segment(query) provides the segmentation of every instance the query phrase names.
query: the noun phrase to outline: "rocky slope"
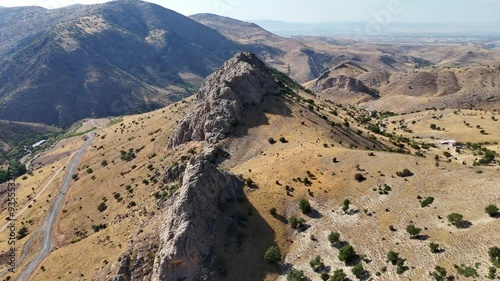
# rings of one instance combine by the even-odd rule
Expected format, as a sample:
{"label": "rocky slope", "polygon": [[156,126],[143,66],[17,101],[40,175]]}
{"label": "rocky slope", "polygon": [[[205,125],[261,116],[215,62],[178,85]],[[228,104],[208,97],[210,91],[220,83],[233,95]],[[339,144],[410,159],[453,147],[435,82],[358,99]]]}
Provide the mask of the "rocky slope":
{"label": "rocky slope", "polygon": [[237,177],[222,171],[204,157],[199,157],[190,161],[186,168],[179,193],[166,203],[169,207],[165,213],[165,219],[160,234],[161,239],[160,248],[155,260],[153,275],[151,280],[173,281],[178,280],[216,280],[214,274],[215,255],[214,255],[216,236],[215,222],[220,218],[221,212],[218,206],[223,202],[232,201],[242,196],[242,183]]}
{"label": "rocky slope", "polygon": [[173,135],[169,143],[169,147],[173,147],[177,145],[191,141],[205,141],[209,144],[214,144],[231,132],[233,125],[239,122],[246,107],[260,103],[263,96],[267,94],[276,92],[280,87],[273,77],[269,68],[253,54],[247,52],[238,54],[226,63],[218,70],[206,79],[196,97],[195,105],[193,109],[180,123]]}

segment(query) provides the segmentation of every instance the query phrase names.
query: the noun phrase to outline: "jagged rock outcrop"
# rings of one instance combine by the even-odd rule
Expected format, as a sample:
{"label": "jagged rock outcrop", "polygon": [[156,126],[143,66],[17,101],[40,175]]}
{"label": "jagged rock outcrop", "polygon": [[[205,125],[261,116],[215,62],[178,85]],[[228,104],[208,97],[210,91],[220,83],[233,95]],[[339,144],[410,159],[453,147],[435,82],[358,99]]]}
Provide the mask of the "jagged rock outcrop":
{"label": "jagged rock outcrop", "polygon": [[368,87],[361,81],[357,79],[344,75],[340,75],[329,77],[326,74],[326,77],[321,76],[316,82],[312,88],[313,92],[320,92],[325,90],[334,88],[338,89],[342,89],[351,92],[357,92],[367,94],[375,98],[379,97],[378,96],[378,92]]}
{"label": "jagged rock outcrop", "polygon": [[156,254],[152,279],[154,281],[181,281],[216,280],[215,274],[211,268],[215,258],[214,251],[216,236],[215,223],[221,214],[218,206],[222,202],[239,198],[243,193],[243,186],[240,180],[234,175],[221,171],[216,165],[211,162],[213,155],[198,156],[190,160],[184,172],[181,188],[167,203],[168,208],[165,213],[165,220],[160,231],[160,249]]}
{"label": "jagged rock outcrop", "polygon": [[243,112],[246,107],[260,103],[265,94],[276,92],[280,87],[273,77],[270,69],[252,53],[244,52],[236,55],[228,61],[219,69],[205,80],[200,90],[197,94],[194,108],[180,123],[173,134],[169,142],[169,147],[173,147],[191,141],[204,141],[208,144],[212,144],[216,143],[232,131],[234,124],[240,121]]}

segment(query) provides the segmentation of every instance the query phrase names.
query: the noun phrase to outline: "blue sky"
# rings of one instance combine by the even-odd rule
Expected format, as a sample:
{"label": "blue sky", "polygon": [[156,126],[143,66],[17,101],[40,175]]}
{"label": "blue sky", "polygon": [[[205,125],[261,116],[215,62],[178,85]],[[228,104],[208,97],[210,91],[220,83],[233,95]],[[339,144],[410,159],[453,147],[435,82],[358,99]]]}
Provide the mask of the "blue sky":
{"label": "blue sky", "polygon": [[[392,21],[403,22],[464,23],[479,23],[500,24],[500,0],[310,0],[306,1],[298,0],[147,0],[187,15],[198,13],[214,13],[239,19],[248,20],[252,19],[259,20],[263,19],[298,22],[353,21],[371,21],[377,17],[386,18],[389,12]],[[77,3],[86,4],[108,2],[104,0],[0,0],[0,6],[36,5],[50,8],[54,8]]]}

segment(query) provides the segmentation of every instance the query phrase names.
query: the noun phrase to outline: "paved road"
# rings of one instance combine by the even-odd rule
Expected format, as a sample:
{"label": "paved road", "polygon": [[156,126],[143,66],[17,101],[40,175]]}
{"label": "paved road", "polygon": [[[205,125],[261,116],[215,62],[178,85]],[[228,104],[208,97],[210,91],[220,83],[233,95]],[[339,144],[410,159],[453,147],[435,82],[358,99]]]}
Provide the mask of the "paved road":
{"label": "paved road", "polygon": [[[52,235],[59,211],[72,181],[72,175],[74,174],[83,155],[93,140],[94,134],[91,132],[86,135],[87,139],[81,148],[77,151],[75,156],[70,164],[60,192],[57,197],[44,224],[41,226],[40,230],[42,234],[42,243],[40,251],[27,266],[18,278],[17,281],[26,281],[47,255],[49,254],[53,247],[52,239]],[[25,252],[24,248],[22,252]]]}

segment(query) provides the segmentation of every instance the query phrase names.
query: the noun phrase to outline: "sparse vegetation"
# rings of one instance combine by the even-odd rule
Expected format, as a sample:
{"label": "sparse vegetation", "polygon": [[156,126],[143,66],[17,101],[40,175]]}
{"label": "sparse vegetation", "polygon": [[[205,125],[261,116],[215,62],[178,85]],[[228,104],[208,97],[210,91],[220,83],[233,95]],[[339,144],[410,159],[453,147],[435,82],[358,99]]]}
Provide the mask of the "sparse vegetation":
{"label": "sparse vegetation", "polygon": [[311,267],[314,272],[318,272],[322,271],[325,267],[325,266],[321,257],[321,256],[318,255],[309,262],[309,263]]}
{"label": "sparse vegetation", "polygon": [[453,225],[458,227],[462,221],[463,217],[464,216],[458,213],[452,213],[447,216],[448,221]]}
{"label": "sparse vegetation", "polygon": [[422,229],[421,228],[417,228],[415,225],[411,224],[409,225],[408,225],[406,229],[409,234],[411,239],[416,239],[420,233]]}
{"label": "sparse vegetation", "polygon": [[299,207],[301,210],[303,214],[307,214],[311,213],[312,209],[310,204],[308,200],[306,199],[301,199],[299,202]]}
{"label": "sparse vegetation", "polygon": [[490,217],[494,217],[498,216],[498,213],[499,209],[496,205],[492,204],[488,205],[485,209],[485,211]]}
{"label": "sparse vegetation", "polygon": [[340,243],[340,234],[337,232],[331,232],[328,236],[328,238],[329,242],[333,245],[336,245],[339,241]]}
{"label": "sparse vegetation", "polygon": [[264,255],[264,259],[268,262],[272,264],[274,264],[280,262],[282,257],[279,248],[275,246],[271,246],[265,253]]}
{"label": "sparse vegetation", "polygon": [[404,178],[413,176],[414,174],[408,169],[404,169],[403,171],[399,171],[395,174],[397,174],[397,176],[402,177]]}
{"label": "sparse vegetation", "polygon": [[298,270],[294,268],[291,268],[287,275],[287,281],[303,281],[305,278],[304,272],[302,270]]}
{"label": "sparse vegetation", "polygon": [[354,249],[351,245],[345,245],[339,250],[339,254],[338,256],[339,260],[345,262],[346,264],[352,262],[355,258],[356,260],[357,255]]}

